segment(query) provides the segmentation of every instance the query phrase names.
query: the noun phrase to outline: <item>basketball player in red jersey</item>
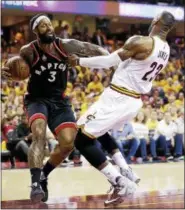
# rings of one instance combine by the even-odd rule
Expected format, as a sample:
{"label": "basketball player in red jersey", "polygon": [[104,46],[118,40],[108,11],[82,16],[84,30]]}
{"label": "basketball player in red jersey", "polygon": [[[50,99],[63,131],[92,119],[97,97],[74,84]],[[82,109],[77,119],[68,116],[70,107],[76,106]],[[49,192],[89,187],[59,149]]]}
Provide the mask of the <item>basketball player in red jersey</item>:
{"label": "basketball player in red jersey", "polygon": [[[33,135],[33,141],[30,147],[28,155],[28,160],[31,176],[31,190],[30,197],[33,202],[39,202],[43,199],[45,195],[40,183],[41,169],[43,164],[45,140],[46,128],[47,124],[55,136],[59,143],[55,150],[51,155],[50,162],[47,162],[44,168],[45,171],[50,172],[68,156],[74,147],[74,141],[77,131],[74,114],[71,108],[71,105],[68,98],[64,94],[67,85],[68,63],[68,55],[74,53],[80,56],[88,56],[103,55],[108,53],[102,48],[92,44],[71,39],[67,40],[59,38],[55,36],[54,29],[50,20],[45,14],[40,14],[33,17],[30,22],[31,30],[36,34],[37,39],[21,48],[20,55],[30,67],[30,76],[27,91],[28,93],[25,97],[24,103],[29,120],[29,124]],[[2,75],[5,78],[11,79],[11,75],[8,67],[2,67]]]}

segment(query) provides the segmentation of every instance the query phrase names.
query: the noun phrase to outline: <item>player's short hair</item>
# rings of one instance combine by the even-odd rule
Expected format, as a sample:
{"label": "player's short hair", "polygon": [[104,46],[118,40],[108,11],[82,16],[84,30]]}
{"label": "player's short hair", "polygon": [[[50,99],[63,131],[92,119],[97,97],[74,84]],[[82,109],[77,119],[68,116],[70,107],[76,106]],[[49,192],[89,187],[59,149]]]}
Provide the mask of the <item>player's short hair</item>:
{"label": "player's short hair", "polygon": [[34,23],[37,19],[38,18],[41,16],[46,16],[44,17],[50,18],[45,14],[41,13],[39,14],[38,14],[32,17],[30,21],[30,29],[33,30],[33,27]]}
{"label": "player's short hair", "polygon": [[162,24],[163,30],[168,31],[172,29],[174,27],[175,23],[175,17],[170,12],[166,11],[165,11],[163,12],[162,13],[160,19],[160,20]]}

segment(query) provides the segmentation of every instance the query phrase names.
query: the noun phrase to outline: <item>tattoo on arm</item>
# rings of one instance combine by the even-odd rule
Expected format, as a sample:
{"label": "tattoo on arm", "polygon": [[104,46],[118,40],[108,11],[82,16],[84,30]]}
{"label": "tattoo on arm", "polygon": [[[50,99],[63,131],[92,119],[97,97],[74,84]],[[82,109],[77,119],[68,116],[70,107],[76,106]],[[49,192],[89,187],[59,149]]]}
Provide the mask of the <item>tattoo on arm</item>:
{"label": "tattoo on arm", "polygon": [[95,56],[106,55],[110,54],[103,48],[97,45],[86,42],[83,42],[73,39],[67,41],[63,40],[62,39],[63,44],[62,44],[65,49],[68,53],[69,54],[75,54],[79,56],[80,57],[88,57]]}
{"label": "tattoo on arm", "polygon": [[32,66],[33,61],[34,57],[33,49],[29,46],[31,45],[26,45],[21,48],[19,53],[20,55],[25,61],[29,66]]}

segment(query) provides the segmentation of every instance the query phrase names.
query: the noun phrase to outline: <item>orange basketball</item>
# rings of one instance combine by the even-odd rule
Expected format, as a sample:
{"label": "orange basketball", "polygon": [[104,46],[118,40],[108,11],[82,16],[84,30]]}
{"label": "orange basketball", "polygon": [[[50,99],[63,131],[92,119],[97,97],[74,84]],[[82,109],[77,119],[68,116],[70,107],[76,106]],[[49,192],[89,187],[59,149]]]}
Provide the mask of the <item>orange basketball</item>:
{"label": "orange basketball", "polygon": [[15,56],[9,59],[8,60],[6,64],[7,68],[8,66],[10,70],[9,70],[12,76],[13,81],[14,80],[18,80],[17,81],[23,80],[29,77],[30,72],[29,65],[19,56]]}

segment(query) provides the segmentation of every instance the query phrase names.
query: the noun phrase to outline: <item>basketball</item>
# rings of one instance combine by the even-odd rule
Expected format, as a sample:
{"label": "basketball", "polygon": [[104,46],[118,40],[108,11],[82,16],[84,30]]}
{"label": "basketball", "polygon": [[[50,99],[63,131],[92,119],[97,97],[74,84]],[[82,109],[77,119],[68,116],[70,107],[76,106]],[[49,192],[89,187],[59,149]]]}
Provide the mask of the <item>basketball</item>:
{"label": "basketball", "polygon": [[20,81],[25,79],[29,77],[29,74],[30,72],[28,64],[19,56],[15,56],[11,58],[7,61],[7,62],[5,66],[9,67],[10,70],[9,70],[12,76],[12,79],[15,80]]}

